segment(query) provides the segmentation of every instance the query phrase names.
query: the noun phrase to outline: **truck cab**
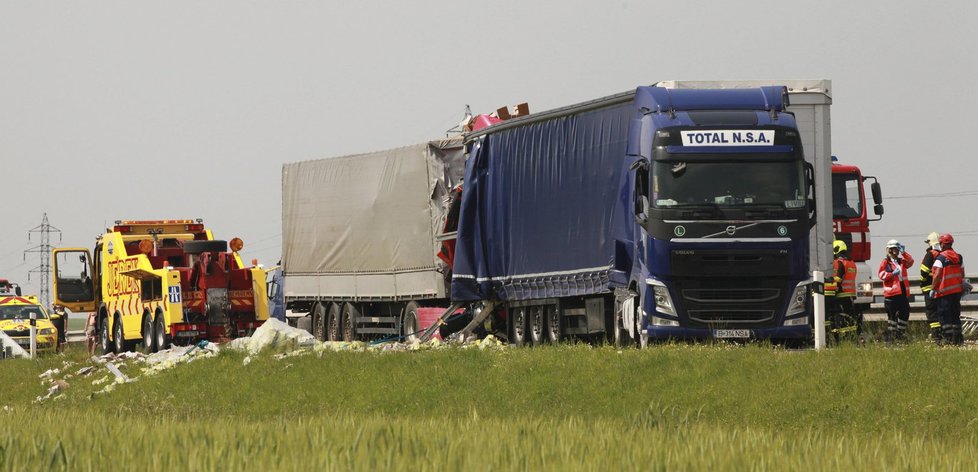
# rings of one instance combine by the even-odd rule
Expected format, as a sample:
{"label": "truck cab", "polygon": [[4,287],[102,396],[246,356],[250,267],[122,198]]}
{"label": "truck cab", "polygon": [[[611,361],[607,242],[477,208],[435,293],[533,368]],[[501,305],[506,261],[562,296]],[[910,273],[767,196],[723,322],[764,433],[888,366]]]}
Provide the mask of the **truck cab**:
{"label": "truck cab", "polygon": [[[836,156],[832,156],[832,193],[833,231],[835,239],[843,241],[848,248],[849,257],[858,264],[857,275],[857,296],[854,302],[858,310],[866,310],[873,301],[872,278],[874,268],[870,266],[871,252],[871,243],[869,222],[882,220],[883,212],[881,187],[875,176],[863,176],[859,167],[840,163]],[[876,217],[871,219],[868,215],[868,205],[865,196],[865,186],[866,182],[871,182],[870,188],[873,199],[873,210]]]}
{"label": "truck cab", "polygon": [[623,325],[650,339],[687,338],[808,338],[811,334],[809,291],[810,278],[809,243],[810,229],[815,225],[814,168],[806,162],[796,118],[785,110],[788,100],[785,87],[717,90],[671,90],[659,87],[644,87],[636,92],[636,103],[644,115],[631,121],[626,179],[621,198],[626,230],[620,232],[612,281],[627,282],[629,291],[638,299],[625,300]]}

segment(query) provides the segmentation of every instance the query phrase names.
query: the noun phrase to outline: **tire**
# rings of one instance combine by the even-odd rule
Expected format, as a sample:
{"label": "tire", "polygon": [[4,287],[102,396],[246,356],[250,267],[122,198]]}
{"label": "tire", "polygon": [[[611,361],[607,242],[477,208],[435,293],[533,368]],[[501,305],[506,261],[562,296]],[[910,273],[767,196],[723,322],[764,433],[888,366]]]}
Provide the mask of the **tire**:
{"label": "tire", "polygon": [[633,319],[633,334],[634,332],[633,343],[637,349],[645,349],[648,345],[648,336],[647,331],[644,330],[645,322],[642,317],[642,303],[641,296],[635,295],[633,308],[634,312]]}
{"label": "tire", "polygon": [[128,347],[124,337],[123,326],[120,317],[116,316],[113,328],[113,347],[115,352],[120,354],[129,350],[126,348]]}
{"label": "tire", "polygon": [[622,304],[616,303],[615,309],[612,311],[611,316],[607,319],[606,334],[606,338],[608,343],[618,348],[626,347],[627,342],[626,337],[622,332]]}
{"label": "tire", "polygon": [[169,349],[170,345],[170,339],[165,326],[165,315],[162,313],[157,313],[154,324],[155,347],[157,352]]}
{"label": "tire", "polygon": [[326,320],[326,309],[321,303],[317,302],[314,305],[310,313],[312,324],[312,333],[317,340],[322,341],[326,341],[326,328],[325,324]]}
{"label": "tire", "polygon": [[515,346],[523,346],[527,341],[528,328],[527,317],[527,307],[516,307],[510,311],[510,342]]}
{"label": "tire", "polygon": [[561,328],[562,330],[560,314],[557,306],[553,305],[548,305],[544,307],[544,329],[546,341],[552,344],[556,344],[560,342],[562,335]]}
{"label": "tire", "polygon": [[412,300],[404,308],[402,319],[402,335],[405,342],[413,343],[419,340],[419,329],[418,304]]}
{"label": "tire", "polygon": [[198,254],[208,252],[227,252],[228,248],[227,242],[223,240],[191,240],[189,241],[185,241],[183,247],[185,253],[192,254]]}
{"label": "tire", "polygon": [[342,340],[348,342],[356,340],[355,320],[360,314],[353,304],[347,302],[344,306],[341,324]]}
{"label": "tire", "polygon": [[142,338],[143,348],[146,353],[151,353],[156,352],[157,349],[155,345],[154,324],[152,318],[149,313],[144,313],[142,323]]}
{"label": "tire", "polygon": [[114,352],[114,347],[110,340],[108,322],[108,318],[103,316],[100,321],[99,340],[101,350],[103,354],[110,354]]}
{"label": "tire", "polygon": [[528,314],[527,321],[528,335],[530,343],[535,346],[541,345],[544,340],[545,321],[544,320],[544,306],[533,306],[528,308],[527,312]]}
{"label": "tire", "polygon": [[327,314],[325,324],[326,340],[331,341],[339,341],[341,338],[341,331],[340,327],[341,323],[341,308],[339,304],[335,303],[331,303]]}

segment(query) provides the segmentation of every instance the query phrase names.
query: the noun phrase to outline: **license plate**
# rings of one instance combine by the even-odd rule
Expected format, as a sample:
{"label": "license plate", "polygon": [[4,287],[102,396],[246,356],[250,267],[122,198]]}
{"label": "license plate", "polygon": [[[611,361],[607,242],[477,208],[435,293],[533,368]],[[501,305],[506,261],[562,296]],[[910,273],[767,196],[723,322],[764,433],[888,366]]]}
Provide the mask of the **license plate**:
{"label": "license plate", "polygon": [[750,330],[742,329],[721,329],[713,331],[715,338],[750,338]]}
{"label": "license plate", "polygon": [[195,337],[197,336],[201,333],[197,331],[177,331],[175,334],[176,337]]}

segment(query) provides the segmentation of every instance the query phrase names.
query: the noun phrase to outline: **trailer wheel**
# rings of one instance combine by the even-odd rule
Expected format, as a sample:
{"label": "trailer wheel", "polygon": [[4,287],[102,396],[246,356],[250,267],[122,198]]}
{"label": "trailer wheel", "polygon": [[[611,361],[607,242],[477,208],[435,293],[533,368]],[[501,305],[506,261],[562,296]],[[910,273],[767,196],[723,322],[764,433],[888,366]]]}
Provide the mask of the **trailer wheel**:
{"label": "trailer wheel", "polygon": [[166,331],[165,322],[165,315],[161,312],[156,315],[154,332],[155,336],[155,347],[157,351],[163,351],[169,348],[169,336]]}
{"label": "trailer wheel", "polygon": [[321,303],[316,302],[311,311],[312,325],[312,329],[315,339],[322,341],[326,341],[326,328],[325,324],[326,322],[325,309]]}
{"label": "trailer wheel", "polygon": [[125,340],[123,330],[123,326],[120,317],[116,315],[115,319],[113,333],[113,339],[114,349],[116,353],[122,353],[127,351],[127,344]]}
{"label": "trailer wheel", "polygon": [[156,348],[154,344],[154,325],[151,316],[147,313],[143,313],[142,326],[143,347],[146,353],[151,353],[156,352]]}
{"label": "trailer wheel", "polygon": [[526,307],[517,307],[510,311],[510,320],[511,343],[515,346],[522,346],[527,341],[527,311]]}
{"label": "trailer wheel", "polygon": [[542,344],[544,339],[544,310],[543,306],[533,306],[528,308],[528,317],[527,322],[529,339],[532,345],[536,346]]}
{"label": "trailer wheel", "polygon": [[108,354],[113,353],[113,345],[110,341],[108,322],[108,318],[105,316],[100,317],[100,331],[99,335],[100,339],[101,350],[103,354]]}
{"label": "trailer wheel", "polygon": [[190,240],[184,242],[183,247],[185,253],[192,254],[198,254],[208,252],[227,252],[228,246],[226,241],[222,240]]}
{"label": "trailer wheel", "polygon": [[546,339],[550,344],[556,344],[560,342],[561,338],[561,323],[560,313],[556,305],[548,305],[544,307],[544,316]]}
{"label": "trailer wheel", "polygon": [[359,312],[354,305],[350,303],[346,303],[344,306],[341,327],[343,341],[354,341],[356,336],[355,327],[355,319],[359,316]]}
{"label": "trailer wheel", "polygon": [[331,303],[328,312],[326,319],[326,336],[328,341],[339,341],[341,336],[340,325],[340,305],[336,303]]}
{"label": "trailer wheel", "polygon": [[414,343],[419,339],[418,333],[419,329],[418,306],[417,302],[411,301],[405,306],[402,318],[402,334],[405,342]]}

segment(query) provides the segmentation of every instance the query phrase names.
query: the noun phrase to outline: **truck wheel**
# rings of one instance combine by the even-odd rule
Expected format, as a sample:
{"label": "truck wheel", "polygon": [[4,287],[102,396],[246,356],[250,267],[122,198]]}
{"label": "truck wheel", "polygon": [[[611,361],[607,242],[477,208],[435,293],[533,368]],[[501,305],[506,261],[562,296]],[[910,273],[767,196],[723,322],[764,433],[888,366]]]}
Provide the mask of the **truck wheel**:
{"label": "truck wheel", "polygon": [[341,309],[339,304],[331,302],[326,319],[326,340],[331,341],[339,341],[341,337],[340,324],[340,313]]}
{"label": "truck wheel", "polygon": [[152,318],[148,313],[143,314],[142,329],[143,347],[146,353],[151,353],[156,352],[156,348],[154,344],[154,338],[155,340]]}
{"label": "truck wheel", "polygon": [[320,302],[315,303],[311,312],[312,330],[315,338],[320,341],[325,341],[326,337],[325,314],[326,310]]}
{"label": "truck wheel", "polygon": [[544,310],[542,306],[533,306],[528,308],[528,333],[531,344],[535,346],[542,344],[544,337]]}
{"label": "truck wheel", "polygon": [[116,353],[122,353],[127,351],[127,344],[124,338],[123,327],[120,317],[117,316],[115,319],[113,333],[113,339],[114,349]]}
{"label": "truck wheel", "polygon": [[633,328],[634,336],[633,341],[636,348],[643,349],[647,347],[648,341],[648,335],[646,330],[644,330],[644,321],[642,318],[642,303],[641,296],[636,296],[634,299],[634,312],[633,319],[634,324]]}
{"label": "truck wheel", "polygon": [[607,342],[618,348],[624,347],[626,344],[622,331],[622,306],[616,302],[616,306],[607,322],[606,333]]}
{"label": "truck wheel", "polygon": [[185,253],[192,254],[198,254],[208,252],[227,252],[228,246],[226,241],[220,240],[191,240],[189,241],[185,241],[183,247]]}
{"label": "truck wheel", "polygon": [[356,336],[355,329],[355,320],[360,314],[353,304],[347,302],[344,306],[341,327],[343,341],[354,341]]}
{"label": "truck wheel", "polygon": [[100,334],[99,332],[101,350],[103,354],[109,354],[114,352],[113,345],[110,341],[108,322],[107,317],[102,317],[100,321]]}
{"label": "truck wheel", "polygon": [[548,305],[544,307],[544,316],[546,340],[552,344],[556,344],[560,342],[561,338],[561,334],[560,313],[556,305]]}
{"label": "truck wheel", "polygon": [[154,332],[155,338],[155,347],[157,352],[169,349],[169,336],[166,331],[164,314],[159,312],[156,316]]}
{"label": "truck wheel", "polygon": [[526,307],[517,307],[510,311],[511,316],[510,321],[511,343],[515,346],[521,346],[527,341],[527,316]]}
{"label": "truck wheel", "polygon": [[402,333],[404,341],[412,343],[417,341],[419,338],[419,329],[418,306],[416,302],[412,301],[406,305],[402,319]]}

